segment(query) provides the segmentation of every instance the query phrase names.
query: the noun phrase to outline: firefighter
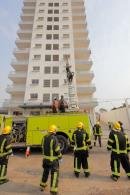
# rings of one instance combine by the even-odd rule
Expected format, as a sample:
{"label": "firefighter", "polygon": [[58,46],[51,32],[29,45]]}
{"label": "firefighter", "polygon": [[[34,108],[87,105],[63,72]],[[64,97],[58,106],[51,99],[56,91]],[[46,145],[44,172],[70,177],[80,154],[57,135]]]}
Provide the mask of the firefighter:
{"label": "firefighter", "polygon": [[98,122],[94,125],[93,129],[94,141],[94,146],[96,146],[96,141],[98,137],[99,146],[101,147],[101,142],[102,130],[99,122]]}
{"label": "firefighter", "polygon": [[8,163],[9,155],[12,154],[12,150],[11,139],[10,135],[9,135],[11,131],[11,127],[10,126],[6,126],[3,130],[2,135],[0,135],[0,184],[3,184],[9,181],[10,180],[6,178],[7,173],[7,169]]}
{"label": "firefighter", "polygon": [[91,142],[87,133],[84,129],[84,124],[81,122],[80,121],[77,125],[77,129],[74,132],[72,138],[72,145],[74,145],[74,173],[77,178],[79,177],[81,166],[81,164],[84,171],[85,177],[89,177],[90,173],[88,166],[88,152],[89,148],[92,148],[91,143]]}
{"label": "firefighter", "polygon": [[51,176],[50,191],[52,195],[56,195],[58,190],[58,186],[59,170],[59,161],[62,157],[62,155],[60,149],[60,148],[57,137],[56,138],[56,133],[57,127],[55,125],[51,125],[49,128],[48,133],[46,136],[45,135],[42,142],[43,156],[44,154],[43,163],[43,173],[40,185],[41,189],[41,191],[45,191],[44,190],[47,185],[47,182],[49,174],[49,172],[51,172]]}
{"label": "firefighter", "polygon": [[127,134],[121,132],[121,128],[119,123],[117,121],[115,124],[114,122],[114,127],[113,131],[110,132],[108,142],[107,149],[110,150],[111,150],[111,167],[112,173],[111,178],[115,181],[117,181],[120,176],[120,164],[121,162],[122,166],[126,173],[128,177],[129,180],[130,178],[130,164],[128,155],[128,151],[130,151],[130,147]]}

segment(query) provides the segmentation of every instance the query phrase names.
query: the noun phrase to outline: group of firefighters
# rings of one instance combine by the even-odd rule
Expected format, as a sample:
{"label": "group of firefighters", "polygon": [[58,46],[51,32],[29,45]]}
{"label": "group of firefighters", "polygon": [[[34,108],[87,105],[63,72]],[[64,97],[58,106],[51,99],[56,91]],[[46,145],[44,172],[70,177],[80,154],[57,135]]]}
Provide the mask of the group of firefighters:
{"label": "group of firefighters", "polygon": [[[57,127],[55,125],[51,125],[48,130],[48,134],[43,137],[42,144],[42,149],[44,157],[43,160],[43,172],[41,181],[40,185],[41,191],[44,191],[47,185],[48,178],[50,172],[51,174],[50,193],[53,195],[57,195],[58,193],[59,166],[59,162],[62,161],[62,154],[60,149],[60,145],[56,136]],[[110,162],[112,174],[111,177],[116,182],[120,176],[120,162],[127,175],[128,179],[130,179],[130,164],[128,154],[129,150],[130,152],[130,147],[128,138],[127,134],[121,131],[121,126],[119,122],[115,122],[110,132],[107,145],[107,149],[111,151],[111,158]],[[74,148],[74,175],[78,178],[80,174],[81,165],[83,169],[85,177],[90,177],[90,172],[88,164],[89,149],[93,148],[92,147],[90,137],[86,131],[83,123],[79,122],[77,125],[77,128],[74,132],[72,138],[72,144]],[[11,126],[7,126],[3,129],[3,133],[0,137],[0,184],[3,184],[9,181],[6,177],[7,171],[8,160],[9,156],[12,152],[11,140],[10,136]],[[99,145],[101,148],[101,138],[102,132],[101,127],[98,121],[93,128],[93,132],[95,140],[94,141],[94,146],[96,146],[96,141],[98,137]]]}

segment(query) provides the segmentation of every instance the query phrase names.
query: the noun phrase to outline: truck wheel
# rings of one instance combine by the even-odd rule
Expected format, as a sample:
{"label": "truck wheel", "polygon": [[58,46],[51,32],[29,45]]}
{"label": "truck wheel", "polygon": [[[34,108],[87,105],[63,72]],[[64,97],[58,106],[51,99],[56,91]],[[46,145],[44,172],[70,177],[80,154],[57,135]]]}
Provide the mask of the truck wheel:
{"label": "truck wheel", "polygon": [[67,138],[61,135],[57,135],[58,140],[60,145],[61,151],[62,153],[66,153],[68,149],[68,145]]}

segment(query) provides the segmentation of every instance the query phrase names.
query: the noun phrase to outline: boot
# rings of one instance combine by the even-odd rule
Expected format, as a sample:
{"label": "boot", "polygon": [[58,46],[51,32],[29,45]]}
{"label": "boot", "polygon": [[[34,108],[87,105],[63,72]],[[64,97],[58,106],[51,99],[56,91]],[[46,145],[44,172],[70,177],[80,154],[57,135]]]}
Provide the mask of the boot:
{"label": "boot", "polygon": [[118,179],[118,177],[112,175],[110,176],[113,181],[117,181]]}
{"label": "boot", "polygon": [[5,183],[9,182],[9,179],[5,179],[0,181],[0,185]]}
{"label": "boot", "polygon": [[90,174],[91,173],[88,172],[84,173],[86,178],[90,176]]}
{"label": "boot", "polygon": [[79,173],[78,172],[74,172],[75,175],[78,179],[79,177]]}
{"label": "boot", "polygon": [[40,191],[44,191],[47,185],[47,184],[43,186],[44,185],[40,184]]}
{"label": "boot", "polygon": [[58,192],[50,192],[51,195],[58,195]]}

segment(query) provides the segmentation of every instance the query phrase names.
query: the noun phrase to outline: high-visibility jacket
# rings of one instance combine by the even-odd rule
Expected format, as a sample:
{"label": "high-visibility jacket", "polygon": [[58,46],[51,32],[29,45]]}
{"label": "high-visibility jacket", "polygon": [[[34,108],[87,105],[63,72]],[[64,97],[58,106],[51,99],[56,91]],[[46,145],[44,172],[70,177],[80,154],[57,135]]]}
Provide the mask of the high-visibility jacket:
{"label": "high-visibility jacket", "polygon": [[93,126],[93,135],[102,135],[102,130],[100,125],[96,124]]}
{"label": "high-visibility jacket", "polygon": [[44,158],[45,159],[52,161],[57,160],[61,158],[62,158],[62,156],[59,143],[57,138],[55,134],[48,134],[45,136],[44,137],[42,141],[42,147]]}
{"label": "high-visibility jacket", "polygon": [[74,148],[75,151],[86,150],[87,150],[92,147],[91,144],[91,142],[87,133],[84,129],[78,129],[74,131],[72,138],[72,145],[76,146]]}
{"label": "high-visibility jacket", "polygon": [[116,130],[112,130],[109,135],[108,143],[107,145],[107,149],[112,151],[113,153],[118,154],[127,154],[128,152],[129,150],[130,152],[130,144],[128,139],[128,135],[120,131]]}
{"label": "high-visibility jacket", "polygon": [[6,157],[12,153],[12,150],[11,139],[9,135],[2,134],[1,136],[0,134],[0,158],[2,158]]}

